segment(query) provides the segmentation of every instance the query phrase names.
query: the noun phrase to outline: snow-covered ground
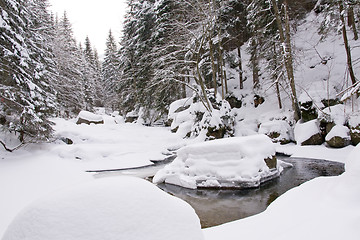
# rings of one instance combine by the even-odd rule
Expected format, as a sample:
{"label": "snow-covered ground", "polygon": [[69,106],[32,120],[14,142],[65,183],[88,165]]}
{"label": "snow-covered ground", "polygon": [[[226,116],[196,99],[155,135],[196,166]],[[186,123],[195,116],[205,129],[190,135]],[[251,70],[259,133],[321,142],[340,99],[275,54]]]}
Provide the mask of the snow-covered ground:
{"label": "snow-covered ground", "polygon": [[[58,136],[71,138],[74,142],[71,146],[61,141],[34,146],[30,145],[13,153],[8,153],[0,149],[0,187],[1,191],[0,206],[0,236],[2,236],[10,223],[21,210],[39,198],[49,197],[76,185],[99,180],[94,178],[92,174],[84,172],[87,170],[132,167],[150,164],[149,159],[164,157],[161,153],[166,151],[166,147],[181,146],[187,143],[182,139],[178,138],[176,134],[172,134],[168,128],[154,128],[141,126],[136,124],[114,123],[112,118],[104,116],[106,124],[100,125],[76,125],[74,120],[55,119],[56,124],[55,129]],[[357,206],[358,202],[348,205],[352,198],[344,198],[350,194],[360,194],[360,190],[355,187],[359,185],[349,183],[348,181],[359,182],[360,172],[354,170],[350,178],[350,174],[335,178],[323,178],[313,181],[293,190],[296,194],[296,198],[286,194],[272,205],[269,212],[279,211],[280,213],[270,216],[279,221],[270,221],[281,225],[283,212],[289,211],[288,207],[289,203],[281,204],[285,201],[291,201],[291,206],[301,206],[306,199],[315,199],[313,203],[320,204],[316,199],[321,192],[331,193],[331,187],[339,181],[337,189],[343,189],[344,197],[337,191],[328,199],[325,194],[321,199],[321,203],[324,207],[338,199],[336,207],[347,206],[343,214],[349,213],[351,218],[352,208]],[[331,149],[324,146],[309,146],[303,147],[292,144],[287,145],[277,145],[277,150],[300,157],[321,158],[340,161],[347,163],[346,158],[354,147],[350,146],[342,149]],[[240,234],[232,231],[227,232],[229,225],[226,225],[204,231],[208,239],[215,239],[216,234],[220,233],[230,237],[234,233],[237,238]],[[248,226],[248,221],[254,222],[253,231],[258,228],[257,221],[262,222],[261,218],[268,219],[268,210],[264,214],[251,218],[256,220],[242,220],[231,225],[236,229],[238,224]],[[329,216],[319,214],[319,229],[329,223]],[[356,227],[350,228],[360,219],[351,219],[347,220],[350,235],[356,231]],[[329,208],[328,213],[339,212]],[[309,212],[306,217],[311,218],[313,213]],[[282,232],[276,225],[272,227]],[[310,185],[310,191],[305,187]],[[354,213],[358,210],[354,208]]]}
{"label": "snow-covered ground", "polygon": [[182,140],[165,128],[155,128],[134,124],[115,124],[115,118],[104,116],[105,124],[101,125],[75,125],[76,119],[68,120],[54,118],[56,135],[69,138],[75,143],[68,145],[60,140],[48,144],[34,145],[29,145],[12,153],[7,152],[0,147],[0,189],[1,193],[0,202],[0,238],[10,222],[20,210],[35,200],[58,190],[81,183],[94,180],[91,174],[84,171],[89,170],[123,168],[141,166],[151,164],[150,160],[158,160],[165,157],[161,152],[167,152],[166,148],[181,143]]}
{"label": "snow-covered ground", "polygon": [[[70,146],[59,140],[52,143],[37,145],[29,145],[11,154],[0,148],[0,239],[16,215],[25,207],[38,199],[49,198],[76,185],[91,184],[98,180],[85,170],[108,169],[134,167],[151,164],[150,160],[158,160],[164,158],[163,153],[168,153],[167,148],[175,149],[195,141],[183,141],[181,134],[172,134],[168,128],[151,128],[136,124],[124,124],[119,117],[103,116],[105,125],[75,125],[76,119],[70,120],[54,119],[56,135],[60,138],[69,138],[74,142]],[[360,233],[360,146],[348,157],[354,146],[337,149],[328,148],[324,145],[316,146],[301,146],[293,144],[286,145],[276,145],[276,150],[293,156],[338,161],[346,163],[346,171],[343,175],[336,177],[317,178],[289,191],[274,201],[266,211],[258,215],[216,227],[203,230],[206,239],[269,239],[359,239]],[[334,98],[338,92],[349,84],[344,77],[346,62],[341,36],[336,36],[321,43],[314,27],[319,25],[315,15],[311,15],[300,27],[294,37],[296,46],[296,82],[305,89],[298,89],[301,101],[305,101],[310,95],[318,107],[322,107],[321,99]],[[236,111],[235,136],[240,136],[257,134],[259,124],[264,124],[263,128],[264,132],[269,121],[285,119],[291,119],[290,102],[286,101],[286,94],[282,92],[285,110],[278,110],[274,92],[270,89],[263,92],[266,102],[256,108],[252,107],[254,95],[249,93],[252,83],[251,79],[245,82],[246,90],[235,89],[238,83],[235,72],[230,75],[229,87],[237,95],[244,94],[243,107]],[[179,131],[186,134],[192,128],[187,123],[188,115],[177,114],[177,121],[180,125]],[[335,118],[337,124],[343,125],[345,118]],[[360,48],[353,48],[354,56],[359,56]],[[251,72],[245,66],[244,73],[250,79]],[[262,88],[267,89],[272,82],[264,82]],[[356,103],[351,109],[356,111],[360,108]],[[360,64],[356,64],[355,71],[360,72]],[[355,117],[356,123],[350,123],[355,127],[360,119]],[[244,62],[247,62],[248,54],[244,53]],[[351,40],[351,45],[356,47],[356,42]],[[131,209],[135,215],[138,209]],[[176,108],[169,110],[173,114]],[[182,101],[181,105],[188,104]],[[340,117],[345,114],[336,114]],[[325,58],[326,64],[322,63]]]}

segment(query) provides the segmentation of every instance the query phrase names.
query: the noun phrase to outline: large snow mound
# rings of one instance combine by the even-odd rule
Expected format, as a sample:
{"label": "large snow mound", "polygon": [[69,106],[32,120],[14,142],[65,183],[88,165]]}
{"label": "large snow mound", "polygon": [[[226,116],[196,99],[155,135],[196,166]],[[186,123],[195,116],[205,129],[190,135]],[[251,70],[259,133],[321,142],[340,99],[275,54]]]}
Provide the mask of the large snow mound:
{"label": "large snow mound", "polygon": [[272,158],[275,154],[275,146],[267,136],[259,134],[245,137],[238,137],[222,139],[188,145],[179,150],[177,158],[163,169],[157,172],[153,179],[153,183],[160,183],[164,182],[194,189],[198,187],[250,187],[257,186],[265,179],[271,176],[278,174],[278,169],[271,171],[263,159]]}
{"label": "large snow mound", "polygon": [[119,177],[99,180],[94,180],[86,184],[64,191],[57,193],[34,203],[21,212],[11,224],[4,235],[3,240],[46,240],[62,240],[66,239],[87,240],[116,240],[120,239],[133,240],[199,240],[203,239],[199,220],[193,209],[185,202],[162,191],[152,184],[142,179],[126,177]]}

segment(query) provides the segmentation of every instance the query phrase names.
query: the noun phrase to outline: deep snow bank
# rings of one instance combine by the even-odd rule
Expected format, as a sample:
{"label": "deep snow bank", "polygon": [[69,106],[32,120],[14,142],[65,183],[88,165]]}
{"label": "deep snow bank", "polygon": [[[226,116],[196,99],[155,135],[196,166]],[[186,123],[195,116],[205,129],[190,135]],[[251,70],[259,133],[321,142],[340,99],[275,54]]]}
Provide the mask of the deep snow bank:
{"label": "deep snow bank", "polygon": [[[263,240],[275,235],[277,240],[286,239],[300,240],[307,239],[321,239],[334,240],[341,239],[354,240],[359,238],[360,232],[359,228],[360,224],[360,206],[359,202],[360,198],[360,171],[360,145],[357,146],[348,157],[346,164],[346,171],[343,175],[336,177],[324,177],[315,179],[289,191],[285,194],[281,196],[270,205],[266,211],[258,215],[241,220],[204,230],[206,240],[229,239],[227,240],[238,239],[240,235],[245,239],[247,238]],[[261,225],[261,231],[254,231],[260,227]]]}
{"label": "deep snow bank", "polygon": [[178,152],[177,158],[154,176],[153,183],[159,183],[164,182],[194,189],[198,187],[238,187],[238,188],[258,186],[265,179],[277,176],[279,172],[275,164],[275,169],[269,169],[264,159],[271,159],[275,154],[275,146],[267,136],[263,135],[254,135],[252,136],[228,138],[193,144],[182,148]]}
{"label": "deep snow bank", "polygon": [[109,240],[113,239],[141,240],[145,239],[150,240],[199,240],[203,239],[199,220],[193,209],[185,202],[164,192],[145,180],[127,177],[119,177],[93,181],[68,190],[57,193],[34,203],[28,207],[17,216],[5,234],[3,240],[42,240],[46,239],[57,240],[71,239],[82,240]]}

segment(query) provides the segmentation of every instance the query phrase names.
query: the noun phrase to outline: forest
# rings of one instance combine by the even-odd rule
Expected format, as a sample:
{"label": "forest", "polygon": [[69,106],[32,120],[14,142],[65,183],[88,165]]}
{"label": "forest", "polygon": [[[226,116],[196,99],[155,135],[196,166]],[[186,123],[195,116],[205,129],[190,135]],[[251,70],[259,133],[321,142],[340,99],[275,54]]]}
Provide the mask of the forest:
{"label": "forest", "polygon": [[[103,59],[99,60],[99,53],[92,47],[89,37],[82,43],[75,39],[71,24],[65,12],[62,16],[56,16],[48,10],[49,4],[47,0],[1,0],[0,27],[1,64],[0,73],[0,122],[2,131],[14,132],[22,144],[52,140],[52,123],[49,119],[56,116],[67,118],[75,117],[81,110],[93,111],[97,107],[105,107],[109,112],[118,111],[121,115],[139,118],[147,125],[175,125],[166,120],[171,111],[170,104],[180,99],[191,98],[193,103],[199,103],[199,110],[193,112],[193,129],[186,131],[186,136],[198,136],[205,127],[208,139],[233,136],[236,123],[230,109],[242,107],[249,97],[256,107],[267,100],[265,95],[276,96],[278,109],[289,107],[291,114],[287,119],[291,126],[301,119],[306,122],[317,117],[325,106],[358,97],[360,85],[353,65],[358,63],[358,58],[353,59],[351,41],[357,43],[358,36],[360,5],[358,0],[298,0],[294,1],[260,0],[232,0],[220,1],[186,0],[182,1],[168,0],[128,0],[128,11],[126,15],[121,39],[114,39],[111,29],[106,40],[106,48]],[[322,15],[320,24],[311,26],[321,37],[321,41],[334,34],[342,37],[343,50],[346,55],[346,76],[343,81],[352,81],[347,87],[337,88],[335,97],[320,100],[327,102],[323,108],[316,106],[315,101],[300,101],[299,95],[304,92],[304,83],[296,81],[296,72],[299,52],[293,38],[304,19],[311,12]],[[323,65],[332,58],[318,53]],[[5,142],[1,140],[3,147],[10,151]],[[308,116],[310,111],[315,112],[316,117]],[[179,124],[171,129],[177,131]]]}

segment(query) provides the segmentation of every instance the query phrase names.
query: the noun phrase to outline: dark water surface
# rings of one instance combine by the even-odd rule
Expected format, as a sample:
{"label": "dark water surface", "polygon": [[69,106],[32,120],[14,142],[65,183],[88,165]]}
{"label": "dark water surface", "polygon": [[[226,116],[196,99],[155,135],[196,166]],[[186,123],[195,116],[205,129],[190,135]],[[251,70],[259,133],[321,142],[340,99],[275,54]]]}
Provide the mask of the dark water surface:
{"label": "dark water surface", "polygon": [[186,201],[194,208],[200,219],[203,228],[214,226],[224,223],[240,219],[257,214],[265,210],[270,203],[288,190],[297,186],[305,182],[320,176],[336,176],[344,173],[344,164],[340,163],[322,160],[297,158],[278,157],[278,159],[293,165],[293,168],[285,168],[280,177],[263,184],[257,188],[242,190],[217,190],[201,189],[195,190],[187,189],[173,185],[167,184],[159,184],[158,187],[167,192]]}

